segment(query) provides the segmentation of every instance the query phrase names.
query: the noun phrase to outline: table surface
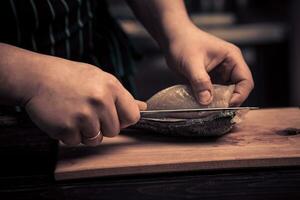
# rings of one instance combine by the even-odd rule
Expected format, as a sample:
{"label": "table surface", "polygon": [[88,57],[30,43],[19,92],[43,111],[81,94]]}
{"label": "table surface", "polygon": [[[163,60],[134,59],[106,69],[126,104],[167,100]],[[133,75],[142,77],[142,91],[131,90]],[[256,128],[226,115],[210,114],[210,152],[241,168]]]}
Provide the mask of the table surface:
{"label": "table surface", "polygon": [[58,161],[55,172],[55,179],[62,180],[95,177],[102,177],[124,175],[149,174],[168,172],[177,172],[207,170],[238,169],[258,167],[269,167],[300,166],[300,108],[284,108],[282,109],[265,109],[250,111],[246,116],[243,122],[239,124],[228,134],[220,138],[198,139],[177,138],[158,135],[157,133],[146,133],[142,131],[128,131],[115,138],[109,139],[105,138],[103,144],[96,148],[83,146],[77,147],[72,147],[60,146]]}

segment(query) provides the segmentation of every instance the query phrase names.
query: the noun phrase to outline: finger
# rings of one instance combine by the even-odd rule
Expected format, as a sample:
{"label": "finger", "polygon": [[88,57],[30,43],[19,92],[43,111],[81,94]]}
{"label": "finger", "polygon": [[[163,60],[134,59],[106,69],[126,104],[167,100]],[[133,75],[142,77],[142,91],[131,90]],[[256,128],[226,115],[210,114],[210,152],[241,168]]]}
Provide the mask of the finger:
{"label": "finger", "polygon": [[195,63],[185,68],[186,71],[185,74],[191,85],[196,98],[199,103],[203,105],[207,105],[211,103],[213,98],[212,93],[213,95],[213,87],[209,76],[203,64]]}
{"label": "finger", "polygon": [[81,138],[79,130],[67,128],[64,128],[58,135],[53,137],[63,142],[64,144],[72,146],[76,146],[76,145],[80,144],[81,140]]}
{"label": "finger", "polygon": [[100,130],[100,126],[98,116],[93,111],[89,110],[85,112],[87,113],[83,113],[79,115],[81,116],[77,116],[77,121],[79,125],[81,136],[81,142],[86,145],[91,146],[96,146],[100,144],[103,138],[102,134],[98,134]]}
{"label": "finger", "polygon": [[147,108],[146,107],[145,103],[140,101],[134,100],[134,99],[130,94],[129,92],[124,89],[122,94],[121,92],[117,98],[116,105],[116,106],[120,122],[120,124],[121,128],[125,128],[136,123],[140,118],[140,107],[143,109]]}
{"label": "finger", "polygon": [[235,88],[232,97],[230,101],[230,106],[238,106],[242,104],[246,99],[247,98],[254,87],[254,83],[252,75],[250,70],[243,58],[241,54],[235,54],[232,59],[233,65],[235,67],[232,68],[231,77],[232,82],[235,84]]}
{"label": "finger", "polygon": [[101,129],[103,136],[109,137],[113,137],[119,134],[120,130],[120,125],[118,116],[115,105],[115,104],[112,98],[111,100],[108,100],[102,108],[99,108],[98,113],[101,123]]}
{"label": "finger", "polygon": [[138,106],[140,111],[148,110],[147,109],[147,103],[139,100],[135,100],[135,102],[136,102]]}
{"label": "finger", "polygon": [[102,141],[103,140],[103,136],[101,131],[97,131],[99,132],[96,134],[97,135],[89,138],[83,137],[82,139],[82,143],[88,146],[95,146],[99,145]]}
{"label": "finger", "polygon": [[[75,120],[78,127],[80,131],[81,137],[81,142],[84,144],[91,146],[95,146],[100,144],[102,140],[102,137],[98,136],[97,135],[100,129],[100,127],[98,117],[97,115],[92,109],[88,108],[83,108],[78,115],[77,113]],[[94,138],[92,139],[89,138]]]}
{"label": "finger", "polygon": [[230,106],[239,106],[246,100],[250,93],[252,89],[251,88],[251,83],[247,80],[243,80],[236,84],[233,94],[230,101]]}

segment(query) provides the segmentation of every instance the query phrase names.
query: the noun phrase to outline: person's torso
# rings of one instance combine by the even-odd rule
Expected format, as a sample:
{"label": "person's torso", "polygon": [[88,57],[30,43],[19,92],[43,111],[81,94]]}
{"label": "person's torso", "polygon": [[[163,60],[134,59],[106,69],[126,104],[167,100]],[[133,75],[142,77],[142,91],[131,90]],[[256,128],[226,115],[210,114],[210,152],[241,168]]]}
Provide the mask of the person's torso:
{"label": "person's torso", "polygon": [[7,0],[0,0],[0,23],[1,27],[0,36],[0,42],[9,44],[39,53],[56,56],[76,61],[89,63],[115,75],[123,83],[125,87],[133,92],[134,87],[131,78],[132,70],[133,66],[131,50],[126,36],[116,22],[109,14],[107,5],[104,0]]}
{"label": "person's torso", "polygon": [[85,55],[82,55],[90,51],[92,42],[92,19],[94,16],[94,1],[90,0],[0,0],[0,19],[2,26],[0,34],[0,42],[8,43],[22,48],[46,54],[67,58],[79,58]]}

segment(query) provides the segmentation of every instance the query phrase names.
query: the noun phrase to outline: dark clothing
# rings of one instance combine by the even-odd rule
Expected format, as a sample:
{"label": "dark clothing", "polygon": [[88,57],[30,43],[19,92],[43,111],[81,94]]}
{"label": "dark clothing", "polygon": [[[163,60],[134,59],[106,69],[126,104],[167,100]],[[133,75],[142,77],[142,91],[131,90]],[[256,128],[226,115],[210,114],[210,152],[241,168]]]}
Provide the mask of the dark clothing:
{"label": "dark clothing", "polygon": [[[132,80],[133,66],[133,58],[131,49],[126,36],[114,19],[110,15],[107,8],[106,2],[102,0],[0,0],[0,22],[1,26],[0,37],[0,42],[10,44],[22,48],[41,53],[60,57],[76,61],[86,62],[97,66],[106,71],[115,75],[131,93],[135,94],[134,85]],[[11,108],[0,106],[0,111],[7,113]]]}
{"label": "dark clothing", "polygon": [[108,12],[106,3],[102,0],[0,0],[0,20],[2,27],[0,33],[0,42],[6,43],[36,52],[60,57],[77,61],[86,62],[97,66],[113,74],[119,78],[128,89],[132,89],[131,79],[132,63],[130,59],[132,57],[126,36]]}

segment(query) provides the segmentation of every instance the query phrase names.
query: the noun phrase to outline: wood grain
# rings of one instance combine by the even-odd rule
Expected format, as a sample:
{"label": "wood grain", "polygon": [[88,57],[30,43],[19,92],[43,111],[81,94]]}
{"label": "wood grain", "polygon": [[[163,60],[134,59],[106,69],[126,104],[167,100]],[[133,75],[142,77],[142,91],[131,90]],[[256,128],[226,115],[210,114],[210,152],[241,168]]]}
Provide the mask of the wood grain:
{"label": "wood grain", "polygon": [[200,139],[172,138],[158,135],[157,133],[148,133],[141,131],[127,131],[115,138],[105,138],[103,144],[98,147],[87,147],[83,146],[75,147],[60,146],[59,157],[55,172],[55,176],[57,180],[110,176],[153,173],[221,169],[227,169],[261,167],[290,166],[300,166],[300,108],[284,108],[282,109],[267,109],[251,111],[247,114],[245,120],[239,124],[228,134],[220,138]]}

